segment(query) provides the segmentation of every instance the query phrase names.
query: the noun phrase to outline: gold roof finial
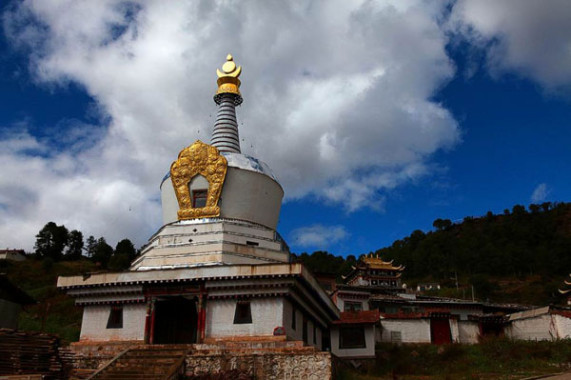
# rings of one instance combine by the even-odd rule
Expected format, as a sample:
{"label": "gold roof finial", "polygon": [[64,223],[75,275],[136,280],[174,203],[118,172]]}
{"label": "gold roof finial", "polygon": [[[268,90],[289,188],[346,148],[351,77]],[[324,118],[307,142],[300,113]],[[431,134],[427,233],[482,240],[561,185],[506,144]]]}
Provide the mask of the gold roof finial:
{"label": "gold roof finial", "polygon": [[218,88],[214,99],[217,104],[220,104],[223,95],[228,94],[233,95],[235,105],[238,105],[242,103],[242,98],[239,89],[241,83],[239,79],[242,70],[241,65],[237,67],[231,54],[228,54],[225,62],[222,67],[222,72],[219,68],[217,71],[218,81],[217,79]]}

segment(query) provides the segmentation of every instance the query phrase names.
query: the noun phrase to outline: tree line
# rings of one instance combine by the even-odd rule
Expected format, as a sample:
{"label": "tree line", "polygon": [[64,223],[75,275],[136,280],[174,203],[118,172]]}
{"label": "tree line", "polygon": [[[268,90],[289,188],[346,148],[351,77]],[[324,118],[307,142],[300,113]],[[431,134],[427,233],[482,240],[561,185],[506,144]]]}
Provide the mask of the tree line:
{"label": "tree line", "polygon": [[[571,203],[545,203],[527,206],[516,205],[500,214],[489,212],[483,217],[466,217],[460,222],[453,223],[450,219],[436,219],[433,223],[434,230],[426,232],[415,230],[407,237],[397,240],[390,246],[369,253],[379,254],[384,260],[394,260],[396,264],[407,266],[403,275],[405,279],[429,278],[447,280],[452,276],[524,276],[528,275],[565,276],[571,269]],[[113,250],[103,237],[96,239],[91,235],[84,241],[83,234],[77,230],[70,231],[64,226],[49,221],[36,236],[35,253],[37,257],[53,260],[77,260],[85,257],[99,264],[104,269],[119,270],[126,269],[138,253],[129,239],[122,239]],[[350,271],[352,267],[363,254],[341,257],[325,251],[311,253],[292,254],[292,260],[304,263],[312,272],[336,274],[339,279]]]}
{"label": "tree line", "polygon": [[36,236],[36,242],[34,248],[34,253],[37,258],[55,262],[64,260],[67,261],[73,261],[86,258],[98,264],[102,269],[121,270],[128,268],[132,260],[136,258],[139,253],[129,239],[124,239],[118,242],[115,249],[108,244],[104,237],[95,238],[94,236],[90,236],[84,241],[83,232],[76,230],[69,231],[63,224],[58,226],[55,222],[50,221],[40,230]]}
{"label": "tree line", "polygon": [[[403,276],[408,279],[431,278],[449,280],[451,276],[512,276],[541,275],[545,276],[566,275],[571,269],[571,203],[556,203],[546,202],[541,204],[531,204],[527,209],[521,205],[516,205],[500,214],[489,212],[483,217],[466,217],[460,222],[453,223],[450,219],[436,219],[433,223],[434,230],[426,232],[415,230],[408,236],[394,242],[391,246],[379,249],[372,253],[378,254],[385,260],[394,260],[396,264],[407,266]],[[322,251],[317,251],[312,254],[302,253],[293,257],[315,272],[328,272],[340,276],[349,272],[357,259],[363,255],[350,255],[345,258]]]}
{"label": "tree line", "polygon": [[434,230],[427,233],[417,230],[403,239],[395,241],[391,246],[377,250],[376,253],[387,259],[392,259],[406,266],[407,277],[423,277],[429,275],[435,278],[448,278],[452,273],[466,275],[516,276],[539,275],[545,276],[564,275],[571,269],[571,204],[546,202],[542,204],[531,204],[527,209],[521,205],[515,205],[511,211],[507,209],[501,214],[488,213],[480,218],[467,217],[460,223],[454,223],[446,219],[436,219],[433,224]]}

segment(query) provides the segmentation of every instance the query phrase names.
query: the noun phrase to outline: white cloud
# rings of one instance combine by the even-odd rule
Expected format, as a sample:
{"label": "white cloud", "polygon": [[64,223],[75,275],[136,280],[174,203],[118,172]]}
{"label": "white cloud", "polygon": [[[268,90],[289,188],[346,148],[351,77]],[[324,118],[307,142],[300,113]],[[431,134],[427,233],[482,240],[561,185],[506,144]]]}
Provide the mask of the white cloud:
{"label": "white cloud", "polygon": [[547,198],[548,197],[550,192],[548,186],[544,183],[540,183],[534,190],[531,196],[531,201],[534,203],[544,202]]}
{"label": "white cloud", "polygon": [[[290,199],[312,195],[329,202],[343,203],[349,212],[365,206],[381,209],[387,191],[431,173],[427,162],[434,151],[453,147],[459,140],[458,124],[445,108],[430,98],[455,72],[444,49],[448,38],[438,22],[447,2],[401,1],[262,2],[156,1],[125,2],[119,1],[28,0],[14,3],[4,15],[4,31],[10,42],[30,56],[30,69],[38,85],[58,88],[74,81],[87,90],[105,119],[100,125],[76,127],[74,137],[89,129],[90,134],[70,145],[68,134],[51,136],[49,154],[29,155],[25,150],[2,150],[2,157],[8,164],[1,169],[0,245],[32,247],[34,235],[49,219],[91,234],[107,236],[111,242],[126,236],[141,244],[161,225],[157,186],[181,148],[200,138],[208,142],[216,110],[212,97],[216,84],[215,70],[230,51],[243,67],[242,84],[244,104],[238,110],[243,151],[267,162],[277,174]],[[46,144],[20,129],[22,141],[6,136],[1,144],[27,144],[35,149],[45,149]]]}
{"label": "white cloud", "polygon": [[315,224],[315,225],[297,228],[291,232],[292,242],[296,245],[302,247],[312,247],[320,249],[324,249],[330,245],[347,238],[349,235],[345,228],[339,225],[335,226],[326,226],[319,224]]}
{"label": "white cloud", "polygon": [[533,79],[549,90],[569,90],[571,83],[571,4],[568,0],[502,0],[459,0],[454,4],[449,23],[450,29],[466,38],[470,43],[486,50],[488,66],[494,74],[506,71],[514,71]]}

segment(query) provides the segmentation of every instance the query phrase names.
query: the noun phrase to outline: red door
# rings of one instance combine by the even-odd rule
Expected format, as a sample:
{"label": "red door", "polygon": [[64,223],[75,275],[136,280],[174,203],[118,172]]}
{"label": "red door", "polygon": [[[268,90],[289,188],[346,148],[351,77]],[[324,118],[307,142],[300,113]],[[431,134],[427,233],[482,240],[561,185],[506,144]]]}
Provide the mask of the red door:
{"label": "red door", "polygon": [[431,318],[431,339],[432,343],[438,345],[443,344],[447,344],[452,343],[452,340],[450,328],[449,319],[441,318]]}

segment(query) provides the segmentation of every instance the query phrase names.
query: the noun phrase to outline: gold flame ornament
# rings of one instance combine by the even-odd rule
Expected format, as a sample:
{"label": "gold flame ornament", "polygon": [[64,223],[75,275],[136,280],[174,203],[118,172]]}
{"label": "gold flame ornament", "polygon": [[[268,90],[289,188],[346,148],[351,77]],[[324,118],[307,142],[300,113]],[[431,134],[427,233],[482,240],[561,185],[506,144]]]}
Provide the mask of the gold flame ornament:
{"label": "gold flame ornament", "polygon": [[219,104],[218,100],[222,94],[231,94],[236,95],[241,101],[241,95],[239,89],[241,83],[239,77],[242,71],[241,66],[236,66],[236,65],[231,54],[228,54],[225,62],[222,67],[222,70],[218,69],[217,70],[218,81],[217,79],[218,88],[215,97],[215,101]]}
{"label": "gold flame ornament", "polygon": [[[190,146],[185,148],[180,152],[177,160],[172,163],[170,171],[172,182],[179,206],[178,215],[178,220],[213,217],[218,217],[220,214],[220,208],[218,205],[227,170],[227,161],[225,157],[221,155],[217,148],[198,140]],[[208,181],[209,185],[205,207],[197,208],[192,208],[192,197],[189,186],[191,180],[197,175],[201,175]]]}

